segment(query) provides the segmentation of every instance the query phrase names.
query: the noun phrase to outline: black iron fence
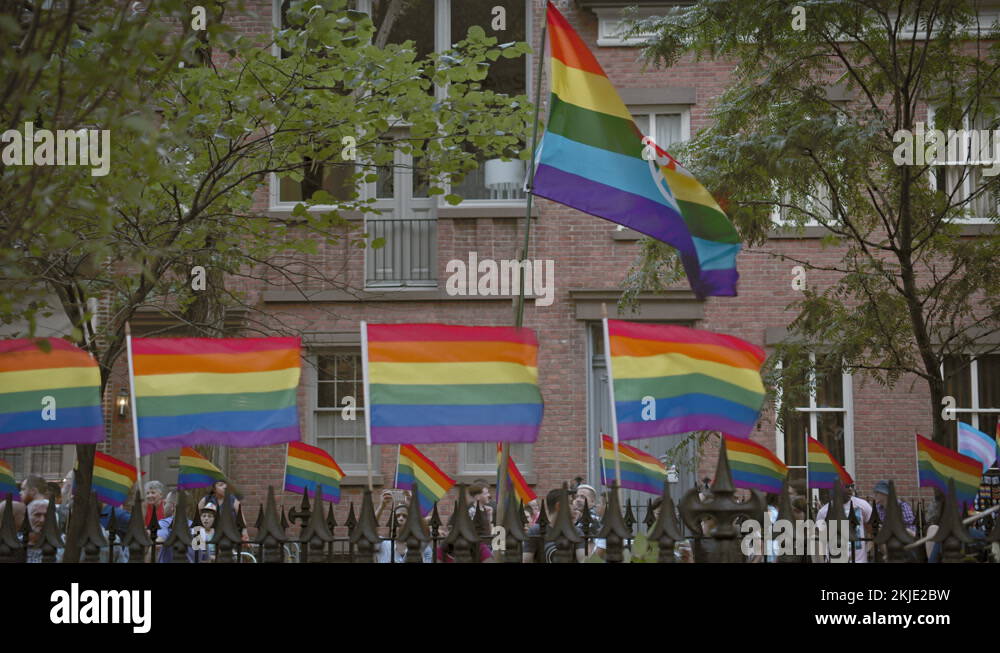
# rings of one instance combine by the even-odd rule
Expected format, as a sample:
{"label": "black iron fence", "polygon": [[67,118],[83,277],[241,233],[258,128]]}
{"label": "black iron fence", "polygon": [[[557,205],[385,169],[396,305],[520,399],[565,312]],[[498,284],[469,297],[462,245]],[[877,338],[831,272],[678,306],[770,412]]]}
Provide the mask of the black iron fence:
{"label": "black iron fence", "polygon": [[[575,523],[570,511],[559,507],[572,505],[565,484],[550,517],[543,508],[535,525],[529,530],[525,513],[508,492],[502,516],[491,524],[477,506],[470,511],[463,485],[447,525],[442,521],[436,503],[428,520],[421,517],[417,501],[409,501],[406,520],[397,520],[397,511],[390,511],[387,538],[380,535],[370,491],[365,491],[359,509],[351,502],[345,523],[337,524],[332,504],[324,507],[322,497],[304,495],[300,504],[288,510],[277,505],[272,487],[254,522],[256,535],[243,542],[246,525],[241,508],[237,511],[228,497],[222,502],[213,538],[204,543],[191,536],[186,495],[181,492],[167,537],[154,515],[149,524],[143,524],[141,497],[136,493],[131,514],[122,532],[113,510],[106,528],[100,524],[100,506],[95,497],[74,503],[69,519],[85,521],[77,542],[83,562],[146,562],[285,563],[456,562],[575,562],[599,549],[605,562],[726,562],[768,561],[766,549],[748,550],[748,520],[761,524],[770,518],[764,495],[756,491],[740,499],[732,483],[726,449],[721,449],[715,481],[711,488],[691,488],[675,506],[666,483],[661,497],[642,506],[620,505],[617,491],[610,491],[606,509],[597,521],[585,503]],[[1000,545],[1000,512],[965,518],[952,489],[933,510],[921,500],[913,503],[914,521],[907,524],[891,482],[883,520],[876,509],[865,529],[854,511],[826,516],[826,528],[846,533],[850,561],[857,561],[862,546],[870,550],[870,562],[928,562],[927,547],[932,548],[939,562],[995,562]],[[13,507],[9,500],[0,519],[0,562],[58,562],[65,544],[51,501],[43,528],[34,533],[26,515],[19,532],[15,529]],[[777,520],[795,526],[785,533],[784,552],[772,558],[779,563],[827,562],[834,558],[812,549],[817,533],[806,528],[811,523],[794,507],[786,484],[777,502]],[[850,499],[837,484],[830,494],[830,506],[844,506]],[[295,522],[299,527],[297,536],[288,535]]]}

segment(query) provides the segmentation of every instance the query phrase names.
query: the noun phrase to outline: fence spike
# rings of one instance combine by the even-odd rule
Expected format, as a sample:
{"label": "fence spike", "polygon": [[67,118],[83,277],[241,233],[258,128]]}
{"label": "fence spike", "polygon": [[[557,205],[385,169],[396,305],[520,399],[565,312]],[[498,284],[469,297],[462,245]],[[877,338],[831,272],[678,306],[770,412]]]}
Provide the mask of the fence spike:
{"label": "fence spike", "polygon": [[962,520],[961,511],[958,505],[955,489],[954,479],[949,479],[949,484],[944,506],[939,521],[939,528],[932,539],[932,541],[941,543],[941,563],[953,563],[962,562],[963,558],[962,551],[962,544],[970,544],[973,540]]}
{"label": "fence spike", "polygon": [[4,506],[3,514],[0,517],[0,562],[17,562],[24,547],[24,546],[17,536],[14,519],[13,508],[13,495],[8,493]]}
{"label": "fence spike", "polygon": [[[192,544],[191,531],[187,516],[188,515],[187,492],[179,492],[178,494],[170,531],[162,544],[165,549],[169,548],[171,552],[171,563],[188,564],[188,551]],[[197,518],[200,520],[200,513]]]}
{"label": "fence spike", "polygon": [[232,563],[232,553],[234,549],[238,550],[242,543],[242,535],[237,526],[231,490],[227,484],[226,491],[223,502],[224,506],[219,506],[219,520],[215,527],[215,533],[211,543],[216,544],[216,555],[215,562],[220,563]]}
{"label": "fence spike", "polygon": [[84,527],[81,531],[78,540],[78,548],[84,555],[83,563],[96,563],[100,561],[101,549],[108,547],[108,540],[102,531],[99,520],[99,506],[96,493],[92,492],[88,502],[82,496],[74,500],[71,511],[75,513],[79,505],[83,504],[84,514],[76,517],[84,519]]}
{"label": "fence spike", "polygon": [[[407,520],[397,534],[397,541],[406,545],[406,563],[422,563],[423,551],[430,539],[430,536],[419,509],[419,501],[414,494],[409,503],[407,513]],[[393,518],[395,521],[395,512]]]}
{"label": "fence spike", "polygon": [[608,563],[621,563],[624,559],[624,544],[630,533],[623,520],[618,489],[618,481],[613,480],[607,507],[605,511],[603,526],[597,537],[606,539],[607,545],[605,559]]}
{"label": "fence spike", "polygon": [[365,488],[363,492],[362,504],[360,510],[360,516],[356,525],[349,535],[350,541],[357,549],[355,562],[370,563],[374,562],[374,556],[380,541],[371,492],[370,489]]}
{"label": "fence spike", "polygon": [[886,563],[899,563],[906,562],[904,546],[916,540],[907,530],[903,521],[902,511],[897,498],[894,481],[890,480],[887,504],[885,508],[886,514],[886,520],[884,526],[874,539],[876,547],[886,545],[887,555]]}
{"label": "fence spike", "polygon": [[[795,525],[797,521],[795,517],[790,495],[789,490],[789,479],[786,473],[778,499],[778,514],[777,519],[790,524]],[[776,555],[776,562],[781,563],[801,563],[804,556],[793,554]],[[788,533],[786,541],[793,552],[796,550],[797,528],[792,528],[790,533]]]}
{"label": "fence spike", "polygon": [[456,563],[479,562],[479,539],[472,521],[469,516],[466,501],[466,485],[461,483],[455,486],[458,491],[458,496],[449,526],[449,531],[445,539],[445,544],[451,546]]}
{"label": "fence spike", "polygon": [[[658,517],[654,517],[654,523],[648,535],[649,539],[657,542],[659,547],[658,558],[658,563],[676,563],[674,552],[676,542],[683,539],[680,527],[676,518],[674,504],[669,492],[669,481],[664,481]],[[654,512],[651,501],[647,515],[652,517]]]}
{"label": "fence spike", "polygon": [[254,541],[261,546],[262,556],[262,562],[281,562],[280,547],[287,542],[288,538],[278,516],[273,486],[268,486],[268,493],[265,504],[261,510],[261,516]]}
{"label": "fence spike", "polygon": [[129,549],[129,563],[143,563],[146,551],[152,544],[143,522],[141,495],[137,489],[135,495],[133,506],[126,532],[122,539],[122,545]]}
{"label": "fence spike", "polygon": [[326,523],[326,518],[323,511],[323,501],[321,485],[317,484],[315,488],[314,503],[313,508],[310,512],[308,521],[300,533],[299,540],[304,550],[313,555],[313,562],[324,562],[326,545],[334,539]]}

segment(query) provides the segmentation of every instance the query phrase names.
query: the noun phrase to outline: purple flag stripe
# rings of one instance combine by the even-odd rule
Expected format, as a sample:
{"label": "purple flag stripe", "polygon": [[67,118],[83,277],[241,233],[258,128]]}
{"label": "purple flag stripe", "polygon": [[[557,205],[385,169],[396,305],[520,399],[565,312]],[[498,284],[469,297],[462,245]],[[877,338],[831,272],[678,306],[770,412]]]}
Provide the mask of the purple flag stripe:
{"label": "purple flag stripe", "polygon": [[142,456],[160,451],[202,444],[210,444],[245,448],[285,443],[300,440],[299,425],[256,431],[214,431],[201,429],[174,436],[144,440],[140,440],[140,448]]}

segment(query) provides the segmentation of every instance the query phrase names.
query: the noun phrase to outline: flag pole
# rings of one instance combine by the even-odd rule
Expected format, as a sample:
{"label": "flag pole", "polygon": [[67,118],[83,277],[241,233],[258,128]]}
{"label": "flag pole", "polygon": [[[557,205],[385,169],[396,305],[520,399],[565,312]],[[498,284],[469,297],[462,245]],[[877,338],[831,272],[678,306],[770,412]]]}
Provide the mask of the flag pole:
{"label": "flag pole", "polygon": [[365,320],[360,320],[360,330],[362,349],[363,385],[365,404],[365,430],[367,462],[367,482],[369,491],[373,491],[372,455],[371,424],[371,409],[369,385],[369,361],[367,324]]}
{"label": "flag pole", "polygon": [[139,435],[138,430],[137,405],[136,399],[134,373],[134,361],[132,349],[132,339],[130,326],[130,322],[126,321],[125,329],[128,370],[133,434],[135,461],[137,474],[136,481],[141,491],[142,483],[142,474]]}
{"label": "flag pole", "polygon": [[614,448],[615,478],[618,485],[619,499],[620,500],[621,481],[618,428],[614,391],[613,373],[611,359],[609,330],[608,325],[607,308],[606,303],[602,303],[602,317],[604,344],[604,352],[608,377],[608,388],[611,416],[612,435]]}
{"label": "flag pole", "polygon": [[[519,293],[515,306],[515,327],[522,328],[525,296],[525,287],[524,262],[527,258],[530,241],[531,219],[533,200],[532,188],[535,171],[535,156],[538,138],[538,129],[541,100],[541,92],[545,45],[547,33],[547,16],[542,18],[542,28],[537,56],[538,60],[535,77],[535,102],[529,163],[529,173],[526,180],[526,206],[524,238],[520,256]],[[506,482],[502,482],[497,487],[497,503],[496,522],[501,525],[504,515],[505,499],[504,495]],[[505,478],[508,474],[508,463],[510,456],[509,442],[501,442],[501,473]]]}

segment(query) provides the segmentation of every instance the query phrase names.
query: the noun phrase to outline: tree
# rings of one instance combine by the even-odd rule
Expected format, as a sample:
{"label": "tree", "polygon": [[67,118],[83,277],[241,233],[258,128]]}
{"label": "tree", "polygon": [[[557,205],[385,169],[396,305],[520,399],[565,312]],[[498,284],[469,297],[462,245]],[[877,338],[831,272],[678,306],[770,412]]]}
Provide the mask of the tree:
{"label": "tree", "polygon": [[[973,185],[974,191],[966,195],[941,166],[897,164],[908,134],[916,133],[927,105],[935,105],[938,127],[962,127],[963,120],[996,124],[997,108],[988,99],[1000,96],[1000,72],[995,27],[976,24],[976,3],[953,0],[922,0],[821,3],[774,2],[757,5],[752,13],[736,0],[707,0],[660,18],[633,21],[636,31],[656,32],[644,55],[661,65],[672,65],[683,54],[736,61],[732,83],[715,103],[712,125],[693,139],[686,153],[703,184],[728,201],[728,212],[748,245],[766,244],[774,210],[780,210],[787,226],[799,229],[810,219],[829,231],[823,242],[844,252],[842,262],[828,267],[797,259],[790,263],[837,276],[826,288],[808,284],[801,300],[788,307],[798,311],[788,330],[798,342],[782,345],[772,360],[803,361],[802,351],[827,351],[828,369],[840,363],[889,387],[910,374],[927,384],[935,440],[947,444],[952,440],[941,413],[945,387],[942,365],[948,355],[993,352],[988,338],[1000,328],[1000,239],[992,225],[976,238],[964,235],[961,220],[975,204],[989,204],[988,218],[996,225],[996,202],[982,202],[997,190],[995,177]],[[631,280],[634,287],[655,286],[676,269],[666,249],[649,242]],[[845,105],[828,100],[826,86],[843,83],[854,98]],[[795,4],[806,5],[805,30],[794,30]],[[916,138],[915,148],[931,148],[931,141]]]}
{"label": "tree", "polygon": [[[226,308],[257,309],[240,290],[242,281],[265,282],[277,275],[296,284],[311,281],[344,288],[344,281],[327,274],[311,259],[321,245],[378,246],[341,216],[346,210],[370,214],[373,200],[360,197],[359,183],[374,180],[375,166],[391,166],[396,148],[409,152],[432,180],[431,194],[445,194],[445,184],[477,166],[470,144],[488,156],[520,156],[529,113],[526,99],[480,90],[491,60],[524,55],[528,44],[499,44],[476,27],[450,51],[418,58],[411,43],[374,46],[372,21],[367,15],[346,9],[346,0],[290,2],[286,28],[259,40],[236,33],[223,22],[222,5],[217,5],[205,33],[188,41],[182,63],[163,78],[142,83],[132,119],[112,138],[113,168],[96,189],[82,184],[75,191],[111,196],[111,217],[82,210],[60,212],[61,227],[77,238],[52,246],[44,232],[23,234],[13,262],[26,285],[45,283],[69,310],[79,298],[102,296],[110,302],[110,317],[86,343],[101,365],[103,390],[124,347],[126,324],[140,307],[155,307],[202,335],[219,336]],[[254,210],[254,195],[272,172],[302,181],[320,166],[347,167],[347,181],[339,197],[318,189],[287,218],[273,218]],[[272,334],[296,332],[277,317],[259,314],[248,321],[247,331]],[[78,491],[89,494],[94,446],[79,446]],[[204,268],[206,284],[192,283],[196,267]],[[272,40],[285,53],[280,59],[271,54]],[[314,205],[335,205],[337,210],[311,211]],[[396,136],[401,125],[409,131],[404,139]],[[67,549],[66,559],[73,560],[77,552]],[[447,87],[436,97],[433,86]]]}

